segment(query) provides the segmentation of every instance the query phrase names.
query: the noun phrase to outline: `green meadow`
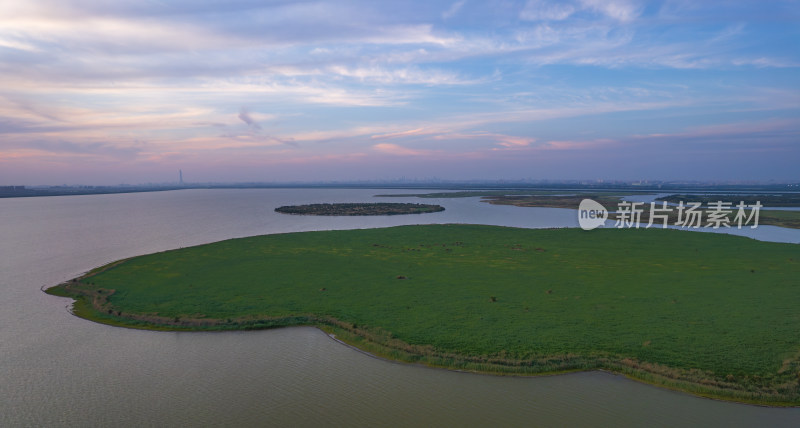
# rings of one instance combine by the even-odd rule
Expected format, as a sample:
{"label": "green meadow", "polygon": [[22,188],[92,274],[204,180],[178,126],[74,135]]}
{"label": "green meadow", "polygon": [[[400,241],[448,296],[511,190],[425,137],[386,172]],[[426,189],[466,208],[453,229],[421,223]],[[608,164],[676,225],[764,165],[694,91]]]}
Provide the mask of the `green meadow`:
{"label": "green meadow", "polygon": [[290,325],[315,325],[360,348],[388,358],[434,366],[500,374],[537,374],[599,369],[621,373],[640,380],[709,397],[774,405],[800,405],[800,245],[763,242],[728,235],[657,229],[536,230],[474,225],[426,225],[359,230],[292,233],[237,239],[137,257],[97,269],[47,292],[76,298],[75,314],[112,325],[167,330],[217,330],[263,328]]}

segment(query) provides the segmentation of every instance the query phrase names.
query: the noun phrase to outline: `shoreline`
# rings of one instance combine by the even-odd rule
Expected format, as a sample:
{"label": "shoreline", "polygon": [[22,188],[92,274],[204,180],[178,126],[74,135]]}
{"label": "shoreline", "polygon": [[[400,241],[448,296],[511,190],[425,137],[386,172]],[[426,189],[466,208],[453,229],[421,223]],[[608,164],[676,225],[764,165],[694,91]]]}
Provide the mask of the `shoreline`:
{"label": "shoreline", "polygon": [[[335,319],[320,319],[312,315],[297,315],[316,322],[281,324],[277,318],[251,319],[254,324],[239,328],[214,328],[224,324],[224,320],[206,320],[205,326],[130,323],[131,319],[123,317],[108,318],[95,316],[86,312],[86,305],[76,310],[76,305],[85,303],[85,296],[81,297],[59,293],[55,290],[60,284],[43,290],[46,294],[73,299],[73,303],[65,308],[74,316],[108,326],[160,332],[192,332],[221,333],[235,331],[265,330],[278,328],[307,327],[316,328],[332,340],[370,357],[394,364],[402,364],[437,370],[444,370],[475,375],[506,376],[523,378],[547,376],[557,376],[583,372],[601,371],[641,383],[701,398],[744,405],[772,408],[800,408],[800,401],[766,401],[755,398],[734,397],[719,393],[724,392],[736,394],[738,390],[713,389],[700,383],[665,376],[655,372],[624,364],[625,358],[618,361],[603,358],[596,361],[587,360],[587,363],[595,363],[597,367],[559,369],[534,372],[527,371],[481,369],[469,368],[443,364],[438,360],[453,356],[448,354],[436,354],[429,356],[411,354],[397,348],[370,339],[365,335],[358,335],[359,328],[348,328],[347,324]],[[482,364],[499,368],[525,367],[522,365]],[[476,356],[459,355],[465,362]],[[538,359],[558,358],[561,356],[543,356]],[[259,321],[266,321],[271,325],[259,325]],[[673,370],[670,366],[663,369]],[[398,359],[398,355],[406,357]]]}
{"label": "shoreline", "polygon": [[337,343],[366,356],[391,364],[406,365],[424,369],[439,370],[463,374],[479,376],[510,377],[524,379],[573,375],[583,373],[599,372],[622,378],[634,382],[697,398],[740,405],[772,409],[791,409],[800,408],[800,404],[777,405],[763,404],[757,402],[737,401],[703,395],[694,394],[678,388],[672,388],[656,383],[650,382],[618,372],[601,368],[588,370],[576,370],[542,373],[529,375],[512,373],[483,372],[435,366],[392,359],[369,352],[338,338],[333,333],[327,333],[320,327],[310,326],[289,326],[277,328],[300,328],[304,327],[317,329]]}

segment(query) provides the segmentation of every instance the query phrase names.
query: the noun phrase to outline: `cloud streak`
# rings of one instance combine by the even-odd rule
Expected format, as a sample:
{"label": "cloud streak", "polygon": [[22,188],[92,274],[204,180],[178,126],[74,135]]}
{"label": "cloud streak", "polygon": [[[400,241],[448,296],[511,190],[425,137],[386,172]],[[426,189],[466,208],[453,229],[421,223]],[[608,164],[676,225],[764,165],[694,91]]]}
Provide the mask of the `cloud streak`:
{"label": "cloud streak", "polygon": [[248,112],[246,108],[242,107],[238,116],[239,119],[245,123],[250,127],[257,130],[261,130],[261,126],[257,123],[253,119]]}
{"label": "cloud streak", "polygon": [[567,1],[529,0],[520,14],[520,19],[535,21],[562,21],[582,11],[589,11],[622,22],[630,22],[639,16],[642,6],[639,2],[631,0],[589,0]]}
{"label": "cloud streak", "polygon": [[380,143],[372,146],[374,150],[387,154],[391,155],[400,156],[430,156],[436,152],[429,150],[413,149],[390,143]]}

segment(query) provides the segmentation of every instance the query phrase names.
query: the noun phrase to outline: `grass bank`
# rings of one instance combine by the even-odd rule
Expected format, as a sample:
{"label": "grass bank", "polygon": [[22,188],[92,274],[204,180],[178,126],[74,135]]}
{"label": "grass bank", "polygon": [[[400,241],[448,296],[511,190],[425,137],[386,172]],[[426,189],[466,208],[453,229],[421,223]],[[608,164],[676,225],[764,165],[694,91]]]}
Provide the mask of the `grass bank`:
{"label": "grass bank", "polygon": [[219,330],[267,328],[292,325],[315,325],[360,348],[388,358],[440,367],[500,374],[536,374],[599,369],[622,373],[639,380],[708,397],[771,405],[800,406],[800,245],[762,242],[740,237],[659,229],[535,230],[473,225],[424,225],[362,230],[309,232],[245,238],[137,257],[113,264],[48,290],[52,294],[76,298],[75,315],[104,323],[137,328],[173,330]]}
{"label": "grass bank", "polygon": [[[616,210],[623,196],[588,194],[582,194],[573,196],[526,195],[518,196],[511,195],[499,196],[488,196],[483,198],[484,202],[497,205],[510,205],[522,207],[540,207],[577,209],[581,201],[586,198],[595,200],[610,210]],[[768,206],[759,210],[758,224],[789,228],[800,229],[800,211],[770,210]],[[741,201],[737,200],[729,210],[730,212],[726,215],[729,225],[736,227],[736,220],[737,210],[735,206]],[[650,215],[650,204],[646,203],[637,207],[641,210],[641,222],[647,223]],[[668,224],[673,225],[678,221],[678,211],[673,206],[668,217]],[[707,206],[703,206],[700,210],[703,220],[702,226],[707,225],[707,220],[711,211]],[[696,198],[681,199],[686,202],[701,202]],[[750,217],[752,211],[745,209],[746,219]],[[615,219],[617,214],[611,213],[609,219]],[[726,198],[720,197],[721,201],[731,200],[730,196]],[[655,221],[655,225],[660,225],[664,221]],[[749,227],[753,225],[752,221],[743,227]],[[660,207],[662,203],[658,202],[655,207]]]}

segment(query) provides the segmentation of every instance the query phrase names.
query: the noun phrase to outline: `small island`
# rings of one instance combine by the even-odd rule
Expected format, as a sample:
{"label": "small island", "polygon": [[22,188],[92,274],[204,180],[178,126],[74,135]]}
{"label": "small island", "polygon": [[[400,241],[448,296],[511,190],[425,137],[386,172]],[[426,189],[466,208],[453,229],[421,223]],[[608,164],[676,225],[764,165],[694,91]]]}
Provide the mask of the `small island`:
{"label": "small island", "polygon": [[367,216],[390,215],[419,214],[444,211],[446,209],[439,205],[410,203],[323,203],[321,204],[316,204],[285,206],[277,207],[275,211],[283,214],[304,215],[335,216]]}
{"label": "small island", "polygon": [[247,330],[299,325],[313,325],[360,349],[390,359],[438,367],[494,374],[533,375],[586,370],[606,370],[660,386],[714,398],[776,406],[800,406],[800,332],[798,328],[800,245],[757,241],[743,237],[664,229],[557,229],[539,230],[477,225],[421,225],[371,229],[290,233],[236,239],[131,258],[104,266],[46,291],[50,294],[74,298],[73,314],[104,324],[154,330]]}

